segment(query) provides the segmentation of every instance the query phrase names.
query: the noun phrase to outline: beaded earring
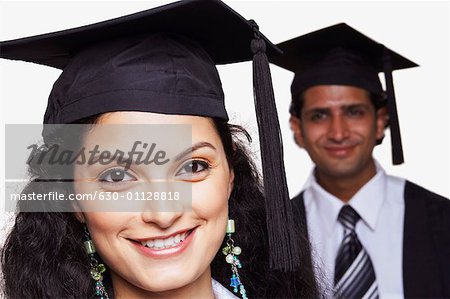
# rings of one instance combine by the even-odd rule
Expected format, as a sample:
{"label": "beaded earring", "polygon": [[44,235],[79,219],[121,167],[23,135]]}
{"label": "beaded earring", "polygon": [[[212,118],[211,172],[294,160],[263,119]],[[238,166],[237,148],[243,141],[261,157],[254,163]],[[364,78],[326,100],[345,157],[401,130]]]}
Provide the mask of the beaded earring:
{"label": "beaded earring", "polygon": [[90,263],[90,272],[91,276],[95,281],[95,299],[110,299],[103,284],[103,274],[106,269],[105,265],[98,262],[94,255],[96,251],[94,244],[91,238],[88,230],[86,225],[84,225],[85,237],[86,241],[84,241],[84,246],[90,260],[89,265]]}
{"label": "beaded earring", "polygon": [[242,299],[248,299],[245,288],[241,281],[238,273],[238,269],[242,268],[242,264],[238,258],[242,251],[240,247],[234,245],[234,241],[231,236],[235,231],[235,227],[234,220],[229,219],[227,223],[226,233],[228,238],[226,245],[222,250],[222,252],[225,256],[226,262],[230,264],[232,272],[232,276],[230,280],[230,286],[234,288],[233,290],[236,294],[238,291],[242,295]]}

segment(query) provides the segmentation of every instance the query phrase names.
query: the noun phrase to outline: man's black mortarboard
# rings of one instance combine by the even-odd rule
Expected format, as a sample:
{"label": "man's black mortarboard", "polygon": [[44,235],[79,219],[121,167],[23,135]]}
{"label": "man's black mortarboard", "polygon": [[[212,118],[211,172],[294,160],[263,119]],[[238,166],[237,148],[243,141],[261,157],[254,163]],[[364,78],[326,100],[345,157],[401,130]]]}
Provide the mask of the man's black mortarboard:
{"label": "man's black mortarboard", "polygon": [[62,74],[56,82],[50,95],[43,124],[56,124],[71,123],[96,114],[114,111],[139,111],[169,114],[180,114],[222,118],[227,120],[221,83],[215,64],[225,64],[239,62],[253,59],[254,89],[257,116],[260,138],[266,202],[267,220],[271,264],[273,268],[288,270],[297,268],[299,254],[293,233],[295,229],[285,223],[295,224],[291,212],[283,163],[280,131],[271,82],[269,65],[266,53],[273,55],[281,51],[260,33],[255,22],[247,20],[220,1],[206,0],[182,1],[126,16],[87,26],[0,43],[0,58],[21,60],[62,69]]}
{"label": "man's black mortarboard", "polygon": [[[343,22],[284,42],[277,45],[285,53],[271,58],[271,62],[296,73],[291,87],[292,99],[294,99],[308,88],[317,85],[350,85],[365,89],[372,93],[383,95],[383,90],[378,76],[378,72],[384,72],[386,81],[386,91],[391,137],[393,160],[394,165],[400,164],[404,162],[392,75],[393,70],[414,67],[418,65],[366,36]],[[298,113],[293,105],[290,113]]]}

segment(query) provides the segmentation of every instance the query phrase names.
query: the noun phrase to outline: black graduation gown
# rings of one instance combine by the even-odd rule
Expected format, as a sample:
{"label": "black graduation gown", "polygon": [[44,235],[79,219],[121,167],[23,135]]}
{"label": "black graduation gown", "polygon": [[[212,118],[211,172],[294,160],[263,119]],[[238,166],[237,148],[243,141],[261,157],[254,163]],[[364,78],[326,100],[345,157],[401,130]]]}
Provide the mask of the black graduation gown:
{"label": "black graduation gown", "polygon": [[[406,298],[450,298],[450,201],[411,182],[406,181],[404,193],[405,207],[403,242],[403,276],[404,294]],[[305,218],[306,214],[302,192],[292,199],[296,218],[303,227],[307,236],[307,230]],[[388,244],[380,244],[381,247]]]}

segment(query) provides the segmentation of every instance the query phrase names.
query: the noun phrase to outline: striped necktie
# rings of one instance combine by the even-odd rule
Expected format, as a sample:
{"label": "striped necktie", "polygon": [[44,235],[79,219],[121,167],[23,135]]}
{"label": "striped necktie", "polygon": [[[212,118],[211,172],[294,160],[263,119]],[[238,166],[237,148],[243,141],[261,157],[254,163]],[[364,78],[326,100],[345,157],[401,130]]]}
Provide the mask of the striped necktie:
{"label": "striped necktie", "polygon": [[339,249],[336,259],[335,270],[335,298],[378,298],[378,291],[374,269],[372,263],[368,254],[360,242],[356,234],[355,229],[356,223],[361,219],[358,214],[350,205],[345,205],[341,210],[338,217],[338,221],[344,226],[344,237]]}

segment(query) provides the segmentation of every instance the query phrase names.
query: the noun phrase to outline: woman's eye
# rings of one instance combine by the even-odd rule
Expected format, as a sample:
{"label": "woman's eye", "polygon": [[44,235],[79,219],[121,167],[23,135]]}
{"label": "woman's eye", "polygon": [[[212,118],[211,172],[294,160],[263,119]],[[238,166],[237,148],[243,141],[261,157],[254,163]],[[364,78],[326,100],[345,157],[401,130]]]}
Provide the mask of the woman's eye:
{"label": "woman's eye", "polygon": [[209,164],[207,162],[198,160],[192,160],[183,165],[176,175],[178,176],[181,175],[190,175],[195,174],[201,172],[210,168]]}
{"label": "woman's eye", "polygon": [[122,168],[115,168],[106,171],[102,173],[99,177],[99,181],[103,182],[114,183],[118,183],[128,181],[134,181],[137,179]]}

